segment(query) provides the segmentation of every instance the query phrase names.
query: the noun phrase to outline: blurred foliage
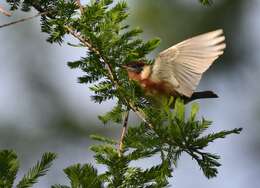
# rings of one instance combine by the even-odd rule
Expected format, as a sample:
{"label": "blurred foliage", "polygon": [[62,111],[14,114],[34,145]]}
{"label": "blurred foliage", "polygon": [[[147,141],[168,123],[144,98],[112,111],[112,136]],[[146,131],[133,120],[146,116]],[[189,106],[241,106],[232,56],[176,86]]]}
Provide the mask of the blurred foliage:
{"label": "blurred foliage", "polygon": [[[218,71],[229,71],[242,65],[238,62],[240,62],[251,53],[251,49],[247,48],[250,46],[249,41],[243,40],[241,36],[241,21],[243,17],[243,10],[247,2],[242,0],[233,1],[227,0],[213,1],[213,4],[209,6],[203,6],[195,3],[191,0],[178,1],[170,0],[165,3],[165,1],[155,0],[143,0],[141,1],[133,1],[134,7],[132,10],[131,18],[134,23],[143,27],[147,32],[145,33],[151,36],[158,36],[162,40],[160,48],[164,49],[189,37],[217,29],[223,28],[227,41],[227,48],[222,59],[216,61],[222,61],[226,63],[216,63],[213,73],[218,74]],[[202,2],[208,2],[207,0]]]}
{"label": "blurred foliage", "polygon": [[[185,107],[183,101],[179,99],[166,99],[161,108],[151,106],[136,83],[129,81],[126,72],[121,70],[121,66],[131,61],[141,59],[149,63],[154,63],[146,56],[159,46],[160,39],[156,38],[146,41],[137,37],[143,32],[140,28],[132,29],[124,21],[129,15],[127,3],[123,1],[116,3],[111,0],[92,1],[89,5],[82,7],[74,1],[55,0],[51,1],[43,0],[8,0],[12,10],[20,8],[26,12],[33,8],[41,13],[46,12],[41,17],[41,30],[48,34],[47,42],[62,44],[67,33],[79,40],[80,45],[71,45],[87,48],[87,54],[79,60],[67,64],[72,68],[79,68],[86,74],[79,78],[79,82],[85,84],[92,84],[90,88],[94,94],[92,99],[99,104],[111,99],[117,99],[117,105],[113,110],[100,118],[104,123],[111,121],[118,123],[122,122],[122,116],[132,110],[142,118],[143,122],[138,126],[130,128],[126,136],[120,142],[119,149],[115,140],[97,135],[91,137],[104,143],[100,145],[95,145],[90,148],[95,154],[96,163],[107,166],[105,173],[99,174],[95,168],[89,164],[82,165],[78,164],[68,167],[64,171],[70,181],[70,187],[144,187],[164,187],[169,185],[168,179],[172,177],[172,172],[181,154],[185,152],[195,159],[206,177],[211,178],[217,176],[220,156],[203,151],[209,143],[232,134],[239,134],[242,129],[235,129],[228,131],[222,131],[206,135],[205,134],[211,123],[204,119],[198,121],[196,117],[199,107],[193,104],[190,116],[185,117]],[[37,178],[44,175],[55,157],[51,152],[43,155],[42,160],[33,167],[29,171],[18,184],[18,187],[29,187],[36,182]],[[3,186],[12,186],[18,167],[17,157],[13,152],[5,150],[1,153],[9,152],[8,156],[4,154],[0,163],[5,168],[0,168],[3,179]],[[146,169],[131,166],[130,162],[153,156],[161,156],[161,163]],[[53,188],[64,187],[69,187],[65,185],[54,185]],[[126,117],[123,122],[125,127],[128,123]],[[209,4],[209,1],[200,1],[204,4]],[[174,111],[169,107],[174,105]]]}
{"label": "blurred foliage", "polygon": [[204,5],[210,5],[214,2],[212,0],[198,0]]}

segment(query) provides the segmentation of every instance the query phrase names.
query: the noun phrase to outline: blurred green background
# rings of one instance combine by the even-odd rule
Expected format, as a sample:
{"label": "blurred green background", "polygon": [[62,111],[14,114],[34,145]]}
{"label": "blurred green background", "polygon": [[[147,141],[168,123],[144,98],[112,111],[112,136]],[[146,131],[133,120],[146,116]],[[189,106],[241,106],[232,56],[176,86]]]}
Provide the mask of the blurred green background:
{"label": "blurred green background", "polygon": [[[224,55],[216,62],[204,76],[198,90],[205,90],[212,89],[221,97],[216,100],[209,100],[199,101],[201,108],[200,115],[215,122],[212,131],[240,127],[244,128],[242,134],[224,139],[210,145],[209,150],[218,153],[222,156],[221,162],[223,165],[219,170],[218,178],[207,180],[197,166],[198,165],[187,156],[183,155],[171,181],[174,187],[190,188],[188,187],[212,188],[227,187],[231,188],[256,187],[260,185],[259,175],[260,171],[260,128],[259,124],[260,116],[260,86],[259,82],[260,68],[260,20],[260,0],[247,1],[239,0],[234,1],[226,0],[220,0],[210,7],[204,7],[195,0],[128,0],[130,8],[129,22],[134,27],[139,26],[144,29],[143,38],[160,37],[162,41],[158,52],[188,37],[223,27],[226,36],[227,48]],[[77,77],[83,74],[79,71],[71,70],[66,66],[66,62],[74,60],[85,55],[85,49],[73,48],[66,45],[52,45],[44,41],[47,36],[40,32],[39,18],[0,30],[0,148],[14,149],[21,160],[21,169],[18,178],[34,164],[44,151],[58,152],[59,156],[51,170],[35,187],[44,188],[56,183],[64,183],[65,179],[62,169],[72,164],[77,163],[93,162],[92,154],[87,147],[93,143],[89,138],[89,134],[98,133],[118,138],[120,133],[120,127],[108,125],[104,126],[97,120],[97,115],[106,112],[111,108],[113,101],[101,105],[93,103],[90,99],[90,93],[87,86],[78,84]],[[0,14],[0,25],[29,15],[21,12],[15,12],[11,19]],[[68,37],[67,41],[78,42]],[[130,119],[136,120],[133,114]],[[141,163],[144,167],[148,163]],[[1,6],[5,4],[1,0]],[[155,57],[156,53],[150,56]],[[36,13],[31,11],[31,15]],[[157,161],[148,161],[152,163]]]}

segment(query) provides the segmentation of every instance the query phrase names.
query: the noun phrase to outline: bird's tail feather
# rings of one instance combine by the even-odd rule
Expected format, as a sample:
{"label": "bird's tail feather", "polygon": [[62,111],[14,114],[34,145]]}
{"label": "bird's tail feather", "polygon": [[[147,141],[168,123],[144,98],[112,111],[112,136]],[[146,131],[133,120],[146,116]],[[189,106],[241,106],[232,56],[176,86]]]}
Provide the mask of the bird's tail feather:
{"label": "bird's tail feather", "polygon": [[194,92],[191,97],[186,99],[185,102],[186,103],[190,102],[197,99],[201,99],[212,98],[218,98],[218,95],[216,94],[212,91],[203,91],[199,92]]}
{"label": "bird's tail feather", "polygon": [[191,97],[191,99],[195,100],[195,99],[210,98],[218,98],[218,95],[211,91],[204,91],[200,92],[194,92]]}

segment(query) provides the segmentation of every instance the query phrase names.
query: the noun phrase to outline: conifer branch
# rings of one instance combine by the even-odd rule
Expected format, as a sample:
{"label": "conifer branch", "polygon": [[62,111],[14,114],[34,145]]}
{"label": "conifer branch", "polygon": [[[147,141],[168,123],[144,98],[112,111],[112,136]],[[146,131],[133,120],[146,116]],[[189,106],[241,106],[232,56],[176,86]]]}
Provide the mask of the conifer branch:
{"label": "conifer branch", "polygon": [[71,34],[87,47],[89,50],[95,53],[100,57],[102,61],[106,66],[106,68],[108,72],[108,76],[109,78],[116,86],[118,88],[120,87],[118,82],[115,77],[113,73],[111,65],[108,63],[107,62],[103,56],[101,54],[99,50],[94,47],[93,46],[90,41],[86,40],[88,39],[83,38],[79,32],[74,31],[71,27],[67,26],[64,27],[69,31],[70,35]]}
{"label": "conifer branch", "polygon": [[85,45],[85,47],[86,47],[90,50],[97,54],[97,55],[101,56],[99,51],[95,48],[93,46],[88,40],[83,38],[80,34],[79,32],[74,31],[71,27],[67,26],[64,27],[69,31],[69,33],[79,40],[81,43]]}
{"label": "conifer branch", "polygon": [[[65,27],[69,32],[71,34],[87,47],[90,50],[98,55],[106,66],[106,68],[108,72],[108,76],[109,78],[113,83],[118,90],[120,88],[120,84],[113,72],[112,68],[111,66],[101,54],[99,50],[92,45],[91,42],[86,39],[82,37],[80,33],[75,31],[70,27],[69,26],[65,26]],[[125,97],[123,95],[122,98],[129,107],[137,114],[140,119],[144,122],[151,128],[153,128],[153,126],[147,119],[145,114],[141,109],[137,107],[130,101]]]}
{"label": "conifer branch", "polygon": [[128,110],[125,115],[124,122],[123,121],[123,126],[120,139],[119,146],[119,156],[121,156],[123,151],[123,146],[124,138],[126,134],[128,126],[129,111],[130,110]]}
{"label": "conifer branch", "polygon": [[45,175],[52,164],[53,160],[55,160],[57,157],[57,155],[53,153],[47,152],[48,153],[44,153],[40,161],[37,162],[36,165],[31,168],[25,176],[24,174],[24,176],[20,182],[18,183],[17,188],[26,188],[30,187],[37,182],[38,178]]}
{"label": "conifer branch", "polygon": [[80,7],[79,8],[82,15],[84,11],[84,7],[82,5],[80,0],[76,0],[76,4]]}
{"label": "conifer branch", "polygon": [[27,21],[37,17],[40,16],[48,14],[50,12],[43,12],[39,13],[35,15],[27,17],[25,17],[21,19],[11,22],[1,25],[0,24],[0,28],[2,28],[13,25],[19,23]]}
{"label": "conifer branch", "polygon": [[152,124],[148,121],[146,116],[142,109],[141,109],[137,107],[132,103],[129,103],[129,104],[131,108],[138,116],[141,120],[145,123],[152,129],[154,128]]}

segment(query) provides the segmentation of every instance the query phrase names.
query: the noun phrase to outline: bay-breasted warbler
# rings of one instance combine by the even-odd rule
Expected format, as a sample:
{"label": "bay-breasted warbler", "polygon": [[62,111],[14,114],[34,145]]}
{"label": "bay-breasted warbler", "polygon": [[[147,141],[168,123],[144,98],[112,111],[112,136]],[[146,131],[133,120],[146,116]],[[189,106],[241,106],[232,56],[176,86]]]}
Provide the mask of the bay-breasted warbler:
{"label": "bay-breasted warbler", "polygon": [[223,29],[218,30],[203,34],[190,38],[171,47],[163,51],[157,56],[153,65],[149,65],[141,60],[128,63],[122,66],[127,70],[129,79],[137,81],[144,90],[146,95],[159,97],[164,96],[182,97],[186,103],[196,99],[205,98],[216,98],[218,97],[214,92],[210,91],[194,92],[201,79],[202,75],[223,52],[226,46],[225,42],[225,38],[223,35]]}

